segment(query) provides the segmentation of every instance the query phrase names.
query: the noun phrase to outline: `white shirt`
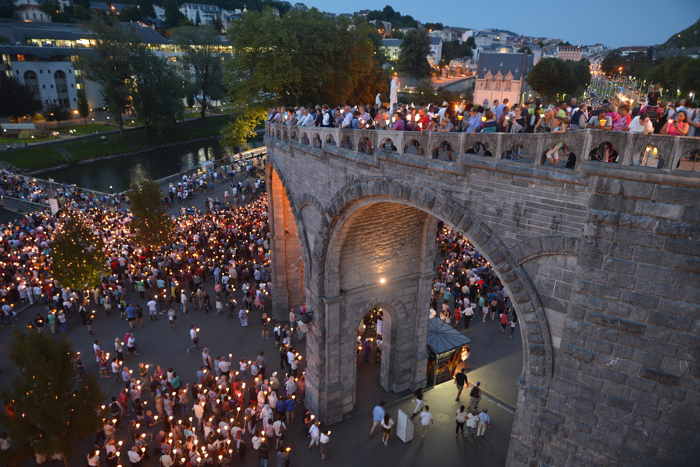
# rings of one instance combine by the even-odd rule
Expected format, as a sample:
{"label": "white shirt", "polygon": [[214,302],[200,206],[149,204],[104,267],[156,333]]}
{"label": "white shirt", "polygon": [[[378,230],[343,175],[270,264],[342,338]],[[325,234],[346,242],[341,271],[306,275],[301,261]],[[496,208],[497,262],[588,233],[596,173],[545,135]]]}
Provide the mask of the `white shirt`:
{"label": "white shirt", "polygon": [[420,422],[422,426],[426,426],[430,424],[431,423],[433,418],[431,413],[428,411],[426,411],[425,410],[420,412],[419,416],[420,418]]}
{"label": "white shirt", "polygon": [[171,456],[168,454],[163,454],[160,458],[160,462],[162,466],[163,467],[171,467],[175,464],[174,463]]}
{"label": "white shirt", "polygon": [[645,123],[641,122],[640,116],[636,116],[630,123],[629,132],[632,133],[637,133],[652,134],[654,130],[653,125],[648,118]]}
{"label": "white shirt", "polygon": [[309,434],[312,439],[318,439],[320,435],[320,430],[316,424],[312,424],[309,430]]}
{"label": "white shirt", "polygon": [[141,461],[141,457],[136,451],[130,450],[128,452],[128,457],[130,462],[135,463],[137,463]]}
{"label": "white shirt", "polygon": [[150,312],[151,312],[155,313],[157,310],[157,302],[154,300],[149,300],[151,301],[147,302],[147,306]]}

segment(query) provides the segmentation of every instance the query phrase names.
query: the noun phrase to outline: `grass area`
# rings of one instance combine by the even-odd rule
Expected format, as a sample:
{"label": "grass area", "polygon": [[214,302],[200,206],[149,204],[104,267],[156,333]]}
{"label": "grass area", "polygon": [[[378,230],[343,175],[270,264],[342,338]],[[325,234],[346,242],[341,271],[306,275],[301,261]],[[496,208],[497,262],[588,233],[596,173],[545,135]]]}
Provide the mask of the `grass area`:
{"label": "grass area", "polygon": [[[79,136],[110,131],[116,129],[115,127],[104,123],[89,123],[87,124],[69,125],[58,128],[49,128],[47,132],[59,131],[62,136]],[[28,138],[0,137],[0,144],[15,144],[34,143],[60,139],[60,136],[53,136],[47,135],[42,137]]]}
{"label": "grass area", "polygon": [[33,170],[47,168],[66,163],[74,163],[83,160],[146,149],[153,146],[186,141],[204,137],[217,136],[221,130],[230,120],[229,115],[220,117],[210,117],[204,120],[191,121],[180,124],[160,135],[154,135],[143,129],[130,130],[122,134],[99,135],[75,141],[68,141],[47,145],[4,151],[0,151],[0,161],[4,161],[20,169]]}

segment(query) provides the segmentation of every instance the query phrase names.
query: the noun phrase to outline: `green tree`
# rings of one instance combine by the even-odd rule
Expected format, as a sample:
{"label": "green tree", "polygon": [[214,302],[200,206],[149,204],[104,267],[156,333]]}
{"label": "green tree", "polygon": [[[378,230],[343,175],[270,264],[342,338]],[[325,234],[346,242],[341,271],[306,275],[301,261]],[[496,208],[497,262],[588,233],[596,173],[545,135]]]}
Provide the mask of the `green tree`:
{"label": "green tree", "polygon": [[101,391],[94,376],[79,373],[74,363],[75,353],[67,340],[33,332],[16,332],[9,349],[9,355],[19,374],[13,385],[3,391],[2,398],[6,403],[6,409],[0,413],[0,424],[12,439],[17,461],[30,458],[35,453],[47,455],[61,454],[67,467],[76,445],[93,435],[100,425],[98,406],[102,399]]}
{"label": "green tree", "polygon": [[87,99],[85,89],[79,89],[77,95],[77,108],[80,115],[85,121],[89,115],[90,111],[89,104]]}
{"label": "green tree", "polygon": [[476,48],[475,40],[473,36],[470,36],[465,42],[468,47],[470,47],[472,50]]}
{"label": "green tree", "polygon": [[131,57],[136,43],[136,39],[117,26],[101,21],[92,22],[91,28],[97,35],[96,46],[92,49],[93,53],[85,56],[83,61],[87,77],[101,85],[102,98],[108,111],[117,123],[120,131],[123,131],[124,122],[123,115],[129,108],[131,104],[130,93],[130,82],[132,75]]}
{"label": "green tree", "polygon": [[398,67],[400,71],[407,73],[412,76],[418,78],[426,77],[430,74],[431,68],[426,58],[430,52],[430,40],[425,30],[414,30],[407,33],[401,45]]}
{"label": "green tree", "polygon": [[222,57],[218,49],[219,41],[217,31],[209,27],[190,27],[186,26],[173,30],[172,37],[184,52],[183,61],[186,76],[190,85],[190,94],[194,96],[200,106],[201,118],[205,118],[210,99],[218,100],[225,96],[225,90],[223,82],[223,72]]}
{"label": "green tree", "polygon": [[579,62],[567,61],[555,58],[544,58],[527,74],[527,82],[534,90],[548,101],[551,102],[564,95],[575,96],[579,95],[583,92],[590,82],[591,77],[588,67],[588,63],[585,59]]}
{"label": "green tree", "polygon": [[166,27],[170,28],[186,24],[187,20],[185,16],[180,12],[177,0],[168,0],[165,6],[165,21]]}
{"label": "green tree", "polygon": [[17,118],[26,115],[30,115],[41,109],[41,104],[35,97],[31,89],[14,79],[9,77],[4,73],[0,73],[0,102],[3,102],[0,106],[0,116],[11,117]]}
{"label": "green tree", "polygon": [[127,195],[133,215],[131,226],[135,237],[138,243],[149,250],[155,250],[171,242],[174,229],[173,219],[167,214],[164,206],[162,194],[157,183],[148,178],[133,184]]}
{"label": "green tree", "polygon": [[182,80],[167,63],[165,59],[156,55],[143,47],[135,47],[130,55],[130,62],[133,73],[129,80],[130,84],[130,92],[133,98],[133,105],[138,117],[146,127],[160,133],[174,125],[178,119],[182,119],[184,112],[183,106],[184,90],[184,84]]}
{"label": "green tree", "polygon": [[441,63],[444,64],[448,64],[454,59],[470,57],[473,55],[472,50],[466,43],[461,43],[458,41],[448,41],[443,43],[443,47]]}
{"label": "green tree", "polygon": [[268,10],[259,13],[250,11],[229,28],[229,37],[236,54],[228,61],[226,83],[231,101],[237,106],[296,105],[314,103],[343,104],[347,102],[372,102],[376,93],[385,91],[389,80],[384,75],[376,55],[376,50],[370,35],[371,28],[366,25],[359,25],[352,30],[348,19],[340,17],[330,17],[314,9],[304,12],[293,8],[286,15],[277,17]]}
{"label": "green tree", "polygon": [[83,290],[95,287],[99,285],[102,275],[106,272],[105,263],[104,245],[100,237],[94,234],[94,230],[90,226],[83,214],[78,211],[69,211],[62,216],[51,244],[52,253],[51,272],[55,280],[63,286],[76,290]]}
{"label": "green tree", "polygon": [[240,112],[229,127],[226,127],[222,133],[223,139],[223,143],[228,146],[233,147],[237,152],[249,140],[257,136],[256,131],[258,127],[265,119],[267,115],[265,109],[258,107],[246,107]]}

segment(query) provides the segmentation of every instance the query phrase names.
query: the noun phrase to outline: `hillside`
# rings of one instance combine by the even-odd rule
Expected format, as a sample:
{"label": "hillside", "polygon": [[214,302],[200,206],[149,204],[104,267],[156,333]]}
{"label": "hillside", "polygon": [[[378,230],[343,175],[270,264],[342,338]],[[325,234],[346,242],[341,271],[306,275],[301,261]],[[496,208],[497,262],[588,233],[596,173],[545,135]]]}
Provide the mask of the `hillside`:
{"label": "hillside", "polygon": [[670,37],[665,43],[660,46],[662,48],[671,48],[694,47],[700,46],[700,18],[695,23],[686,29]]}

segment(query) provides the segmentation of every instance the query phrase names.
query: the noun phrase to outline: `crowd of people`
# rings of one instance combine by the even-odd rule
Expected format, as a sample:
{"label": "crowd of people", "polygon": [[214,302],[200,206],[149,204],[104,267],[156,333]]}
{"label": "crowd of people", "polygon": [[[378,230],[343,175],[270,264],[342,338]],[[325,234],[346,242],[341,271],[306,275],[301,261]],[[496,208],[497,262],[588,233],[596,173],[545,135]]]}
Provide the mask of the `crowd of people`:
{"label": "crowd of people", "polygon": [[512,103],[507,99],[490,101],[486,100],[480,105],[463,101],[451,104],[445,101],[440,105],[428,105],[422,106],[399,104],[390,108],[378,100],[374,105],[336,106],[318,105],[314,107],[280,108],[271,109],[268,115],[269,121],[290,126],[309,127],[326,127],[358,129],[483,133],[499,132],[520,133],[546,132],[558,133],[589,128],[648,134],[655,133],[680,136],[700,136],[700,109],[690,108],[686,100],[665,103],[661,101],[658,92],[652,91],[641,102],[633,105],[629,100],[625,101],[578,102],[576,98],[560,102],[556,105],[545,105],[539,100],[530,100],[524,104]]}

